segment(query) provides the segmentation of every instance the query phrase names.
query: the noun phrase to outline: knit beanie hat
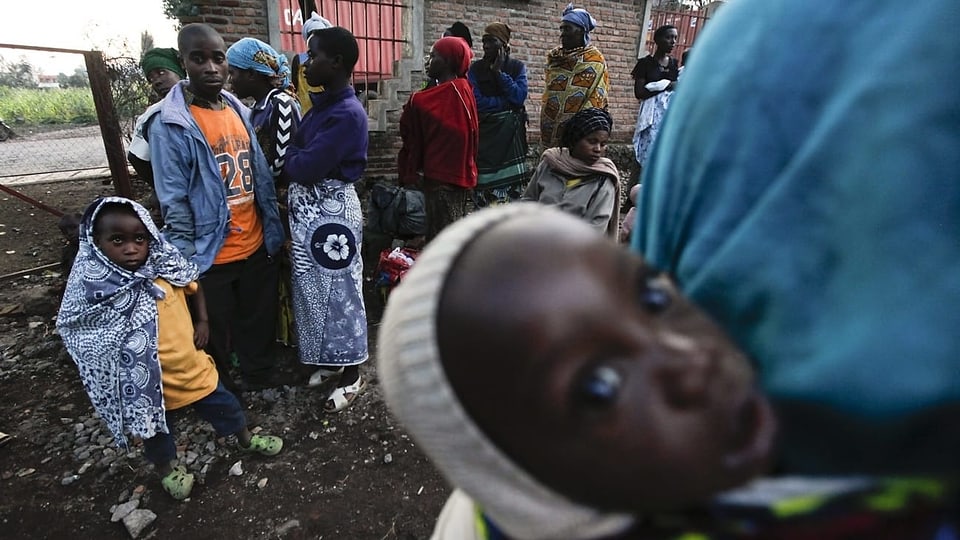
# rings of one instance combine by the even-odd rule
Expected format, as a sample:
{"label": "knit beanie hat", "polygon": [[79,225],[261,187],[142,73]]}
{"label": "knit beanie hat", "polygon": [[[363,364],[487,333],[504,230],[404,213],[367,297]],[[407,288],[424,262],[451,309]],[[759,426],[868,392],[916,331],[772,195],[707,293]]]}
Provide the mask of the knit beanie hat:
{"label": "knit beanie hat", "polygon": [[186,76],[185,72],[180,62],[179,54],[177,50],[173,48],[154,48],[144,52],[140,62],[140,66],[147,77],[151,71],[155,69],[164,69],[178,74],[182,80]]}
{"label": "knit beanie hat", "polygon": [[378,370],[388,406],[451,484],[464,491],[507,536],[520,540],[577,539],[600,538],[621,532],[633,523],[631,515],[606,513],[574,502],[545,486],[522,469],[493,444],[466,412],[445,374],[438,347],[436,317],[446,277],[462,252],[479,235],[506,220],[522,216],[547,217],[553,214],[566,215],[552,207],[530,202],[498,206],[478,211],[448,226],[430,243],[391,295],[384,314],[378,342]]}
{"label": "knit beanie hat", "polygon": [[495,22],[488,25],[484,30],[484,34],[493,36],[499,39],[504,45],[509,44],[512,32],[507,24],[499,22]]}

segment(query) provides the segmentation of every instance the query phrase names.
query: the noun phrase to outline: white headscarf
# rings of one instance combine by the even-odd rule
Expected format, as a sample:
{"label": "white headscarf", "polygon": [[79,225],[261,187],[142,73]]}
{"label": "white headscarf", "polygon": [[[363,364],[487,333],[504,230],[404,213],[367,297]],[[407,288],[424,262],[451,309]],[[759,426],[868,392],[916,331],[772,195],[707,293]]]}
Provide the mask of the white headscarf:
{"label": "white headscarf", "polygon": [[311,17],[305,21],[304,21],[302,29],[303,37],[305,42],[308,42],[310,34],[314,31],[333,27],[333,24],[328,20],[320,15],[316,12],[312,12]]}

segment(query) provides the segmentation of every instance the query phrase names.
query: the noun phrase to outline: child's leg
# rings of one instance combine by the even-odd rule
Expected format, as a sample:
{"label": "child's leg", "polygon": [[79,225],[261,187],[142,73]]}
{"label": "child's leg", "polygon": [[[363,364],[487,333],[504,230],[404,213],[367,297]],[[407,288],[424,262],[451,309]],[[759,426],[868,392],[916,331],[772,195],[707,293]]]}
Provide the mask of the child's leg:
{"label": "child's leg", "polygon": [[164,490],[176,500],[186,499],[190,495],[194,482],[194,475],[187,472],[183,466],[174,466],[176,459],[176,449],[173,431],[173,424],[168,413],[166,422],[171,433],[159,433],[148,439],[144,440],[144,454],[147,460],[155,465],[161,477],[161,484]]}
{"label": "child's leg", "polygon": [[144,440],[144,454],[145,458],[156,466],[161,477],[165,476],[171,473],[177,456],[172,426],[168,419],[167,423],[172,433],[159,433],[152,437]]}
{"label": "child's leg", "polygon": [[279,452],[282,447],[282,440],[277,437],[266,435],[253,435],[246,426],[246,419],[238,399],[219,382],[217,388],[209,395],[193,404],[193,408],[201,417],[209,422],[220,436],[235,434],[242,449],[248,450],[267,455],[274,455]]}

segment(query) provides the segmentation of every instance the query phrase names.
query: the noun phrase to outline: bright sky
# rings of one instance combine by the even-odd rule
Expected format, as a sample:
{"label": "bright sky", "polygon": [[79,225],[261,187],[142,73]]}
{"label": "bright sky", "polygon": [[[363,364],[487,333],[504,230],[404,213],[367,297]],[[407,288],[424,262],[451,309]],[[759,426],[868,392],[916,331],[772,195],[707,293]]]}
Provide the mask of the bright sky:
{"label": "bright sky", "polygon": [[[157,47],[176,47],[176,21],[168,19],[163,13],[162,0],[43,0],[39,1],[19,0],[3,0],[3,15],[0,19],[0,43],[86,50],[95,49],[103,50],[107,56],[129,56],[140,58],[140,36],[143,31],[150,32]],[[75,68],[84,66],[81,55],[68,55],[0,48],[0,55],[7,61],[18,61],[22,55],[39,69],[39,73],[56,74],[61,72],[72,74]]]}

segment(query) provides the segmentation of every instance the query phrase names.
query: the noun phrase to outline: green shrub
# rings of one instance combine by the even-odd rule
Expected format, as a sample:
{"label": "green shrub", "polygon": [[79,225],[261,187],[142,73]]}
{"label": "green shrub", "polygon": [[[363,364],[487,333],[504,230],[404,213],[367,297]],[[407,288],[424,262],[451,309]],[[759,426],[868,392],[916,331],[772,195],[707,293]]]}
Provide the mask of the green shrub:
{"label": "green shrub", "polygon": [[54,89],[31,89],[0,87],[0,117],[9,124],[84,124],[95,123],[97,119],[93,98],[89,88]]}

